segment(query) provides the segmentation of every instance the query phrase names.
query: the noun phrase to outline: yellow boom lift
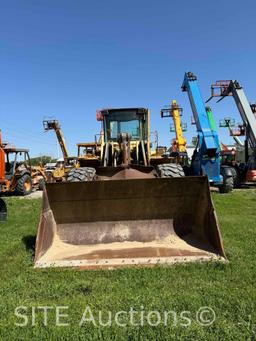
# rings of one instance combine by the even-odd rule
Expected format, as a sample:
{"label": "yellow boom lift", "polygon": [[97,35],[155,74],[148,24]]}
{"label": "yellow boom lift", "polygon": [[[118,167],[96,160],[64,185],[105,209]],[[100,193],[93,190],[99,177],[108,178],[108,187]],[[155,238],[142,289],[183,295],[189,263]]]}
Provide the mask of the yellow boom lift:
{"label": "yellow boom lift", "polygon": [[54,130],[56,134],[57,138],[58,141],[63,155],[64,161],[67,161],[68,157],[68,153],[65,141],[64,136],[61,130],[61,128],[58,120],[44,120],[43,123],[44,129],[45,131]]}
{"label": "yellow boom lift", "polygon": [[48,179],[48,181],[63,181],[66,175],[66,173],[70,171],[70,169],[74,167],[75,158],[73,157],[69,157],[64,137],[60,124],[58,120],[44,120],[43,122],[43,126],[45,131],[54,130],[63,155],[63,163],[60,164],[51,174],[51,178]]}
{"label": "yellow boom lift", "polygon": [[170,152],[170,156],[178,156],[180,160],[178,161],[181,161],[187,159],[186,142],[186,140],[183,135],[183,132],[187,130],[187,125],[181,121],[182,109],[182,108],[178,106],[176,100],[172,100],[171,106],[170,107],[161,109],[161,118],[171,117],[173,120],[173,124],[170,125],[170,132],[175,132],[175,137],[172,141],[172,145],[169,151]]}

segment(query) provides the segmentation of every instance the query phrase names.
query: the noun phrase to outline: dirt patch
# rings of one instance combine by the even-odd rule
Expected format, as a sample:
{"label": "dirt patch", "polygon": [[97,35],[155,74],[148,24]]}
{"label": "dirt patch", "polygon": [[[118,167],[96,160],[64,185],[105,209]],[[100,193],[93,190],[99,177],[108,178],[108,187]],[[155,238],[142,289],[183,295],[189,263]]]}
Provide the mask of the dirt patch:
{"label": "dirt patch", "polygon": [[[106,222],[75,224],[69,224],[69,228],[74,232],[72,233],[79,236],[84,239],[84,233],[88,238],[88,244],[84,241],[83,245],[73,244],[68,243],[70,236],[63,236],[60,238],[60,230],[65,228],[65,224],[60,224],[57,228],[51,246],[37,262],[36,266],[48,266],[53,263],[58,264],[73,262],[79,264],[86,262],[94,265],[100,262],[110,263],[114,266],[119,263],[125,265],[128,261],[136,264],[141,262],[154,261],[161,258],[184,258],[192,256],[194,259],[204,257],[211,257],[216,256],[210,252],[208,245],[195,246],[179,237],[174,231],[172,219],[164,219],[155,226],[154,221],[136,221],[137,228],[134,221],[126,221],[123,223],[129,227],[129,239],[122,242],[111,240],[111,242],[101,243],[101,237],[105,229],[111,235],[112,231]],[[132,235],[133,229],[140,230],[141,222],[145,236],[150,237],[148,241],[143,238],[136,238],[140,240],[133,240]],[[90,232],[88,226],[97,236],[98,243],[90,244]],[[150,232],[154,232],[155,238],[151,238]],[[95,228],[97,223],[103,229]],[[147,230],[144,231],[144,225],[147,225]],[[86,230],[82,233],[82,227]],[[160,235],[158,229],[163,232]],[[123,237],[126,239],[126,233]]]}

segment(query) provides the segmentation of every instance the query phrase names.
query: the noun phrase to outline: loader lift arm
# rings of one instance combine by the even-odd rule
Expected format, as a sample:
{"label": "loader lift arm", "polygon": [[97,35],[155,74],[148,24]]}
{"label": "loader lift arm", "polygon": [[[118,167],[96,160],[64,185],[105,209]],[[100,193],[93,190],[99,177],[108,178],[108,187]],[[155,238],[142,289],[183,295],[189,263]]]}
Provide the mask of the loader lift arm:
{"label": "loader lift arm", "polygon": [[203,174],[207,175],[211,184],[219,186],[224,182],[221,174],[220,157],[220,145],[218,135],[216,131],[212,129],[204,102],[200,93],[197,81],[197,77],[191,72],[186,72],[182,86],[182,91],[187,91],[194,118],[198,135],[198,142],[192,160],[192,169],[193,175],[199,175]]}
{"label": "loader lift arm", "polygon": [[67,161],[68,157],[69,157],[63,133],[62,133],[60,125],[58,120],[44,120],[43,122],[43,126],[45,131],[54,130],[56,134],[57,138],[58,141],[63,155],[64,161]]}

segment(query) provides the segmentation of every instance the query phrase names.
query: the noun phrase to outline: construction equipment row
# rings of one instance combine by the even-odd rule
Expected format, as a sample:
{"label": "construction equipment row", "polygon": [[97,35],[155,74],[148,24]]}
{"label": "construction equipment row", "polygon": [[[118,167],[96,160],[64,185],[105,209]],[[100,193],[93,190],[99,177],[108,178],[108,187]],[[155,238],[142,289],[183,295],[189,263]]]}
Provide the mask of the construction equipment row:
{"label": "construction equipment row", "polygon": [[[98,110],[96,116],[101,125],[100,139],[92,143],[78,143],[78,156],[74,158],[68,157],[63,136],[57,121],[44,121],[45,130],[54,129],[64,152],[64,163],[51,178],[44,191],[43,206],[37,235],[35,261],[35,267],[70,266],[88,269],[137,265],[168,264],[201,260],[226,259],[218,223],[210,195],[209,184],[218,187],[221,192],[226,193],[233,189],[240,165],[225,163],[223,156],[211,109],[206,107],[199,90],[197,77],[189,71],[184,78],[182,90],[187,92],[197,130],[197,143],[190,164],[186,152],[186,141],[182,134],[183,127],[180,117],[181,110],[175,101],[167,108],[161,110],[161,117],[173,117],[176,136],[168,152],[163,152],[162,147],[151,151],[150,134],[150,111],[145,108],[116,108]],[[227,96],[231,91],[237,102],[246,126],[247,141],[255,151],[255,139],[251,129],[255,130],[254,123],[255,117],[244,98],[237,96],[237,85],[231,81],[227,88],[221,83],[221,96]],[[246,171],[246,180],[255,181],[255,152],[247,158],[244,167]]]}
{"label": "construction equipment row", "polygon": [[195,122],[197,134],[197,142],[191,161],[186,154],[186,141],[182,134],[186,126],[180,121],[181,109],[174,100],[170,107],[161,110],[161,117],[169,117],[173,119],[176,136],[168,150],[157,145],[153,151],[150,139],[150,110],[141,107],[100,109],[96,114],[97,121],[101,123],[100,137],[93,142],[77,143],[78,152],[76,157],[69,157],[59,122],[55,120],[44,120],[44,130],[55,130],[63,155],[63,163],[50,174],[44,190],[43,199],[43,206],[38,227],[35,256],[35,267],[70,266],[88,269],[137,265],[150,266],[154,264],[169,264],[180,262],[219,260],[226,260],[220,231],[216,214],[211,200],[209,184],[218,188],[223,193],[231,192],[235,184],[255,181],[255,117],[250,106],[237,82],[219,83],[222,97],[232,94],[238,106],[243,120],[246,133],[246,142],[252,151],[248,156],[244,164],[227,163],[221,148],[222,144],[217,133],[211,108],[206,107],[201,95],[196,76],[191,72],[186,72],[182,85],[182,90],[187,93]]}

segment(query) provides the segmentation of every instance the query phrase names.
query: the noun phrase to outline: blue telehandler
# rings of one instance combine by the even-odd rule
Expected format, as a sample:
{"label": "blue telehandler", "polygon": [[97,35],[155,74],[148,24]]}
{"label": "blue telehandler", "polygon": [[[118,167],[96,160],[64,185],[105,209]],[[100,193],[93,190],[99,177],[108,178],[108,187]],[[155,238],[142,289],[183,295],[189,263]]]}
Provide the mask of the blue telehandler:
{"label": "blue telehandler", "polygon": [[233,190],[234,183],[233,178],[232,168],[225,165],[221,165],[220,144],[217,132],[211,128],[211,124],[207,113],[207,109],[203,100],[198,86],[197,77],[191,72],[186,72],[184,78],[181,90],[187,92],[192,110],[197,131],[197,144],[192,157],[191,165],[187,171],[187,175],[207,175],[210,185],[217,187],[221,193],[227,193]]}
{"label": "blue telehandler", "polygon": [[[214,97],[220,97],[218,102],[228,96],[232,96],[233,97],[243,122],[243,124],[239,126],[239,130],[235,132],[235,135],[241,136],[245,136],[244,146],[245,148],[245,162],[237,163],[232,162],[232,168],[236,175],[235,177],[235,181],[238,185],[247,184],[245,185],[251,184],[255,185],[256,181],[256,104],[251,104],[247,98],[243,89],[239,82],[235,80],[222,80],[217,82],[211,86],[211,97],[207,101],[207,102]],[[231,133],[234,137],[234,135],[231,129]]]}

